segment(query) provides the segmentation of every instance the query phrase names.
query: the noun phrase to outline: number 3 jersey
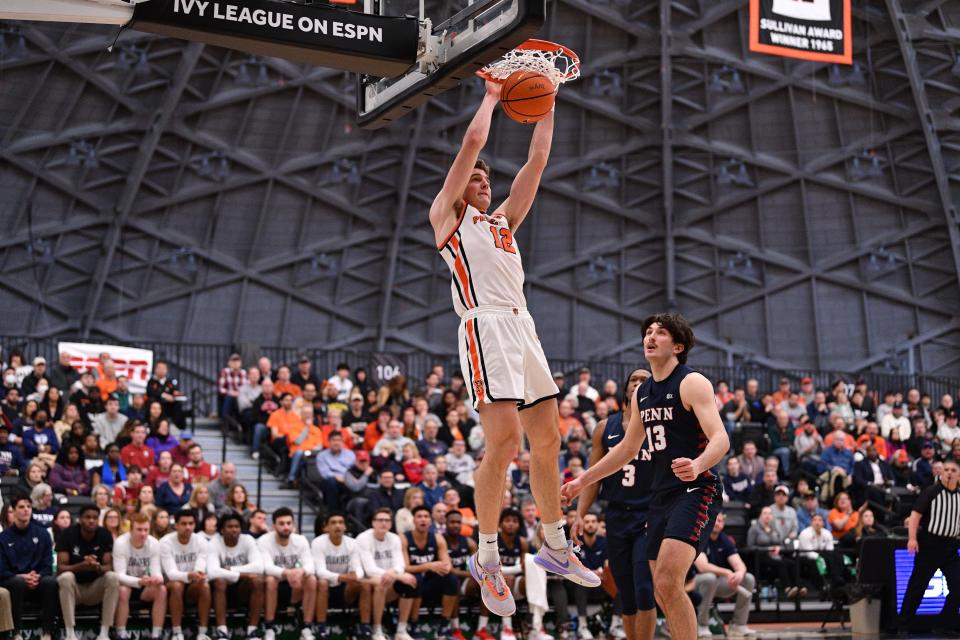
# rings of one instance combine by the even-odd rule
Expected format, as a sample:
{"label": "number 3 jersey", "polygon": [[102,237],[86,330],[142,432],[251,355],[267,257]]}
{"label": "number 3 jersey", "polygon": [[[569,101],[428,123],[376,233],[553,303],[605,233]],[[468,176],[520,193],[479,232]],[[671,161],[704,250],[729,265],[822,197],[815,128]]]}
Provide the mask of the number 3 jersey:
{"label": "number 3 jersey", "polygon": [[668,377],[658,382],[651,377],[637,389],[637,405],[646,433],[646,440],[642,448],[651,452],[654,465],[654,470],[651,490],[655,494],[660,494],[681,488],[689,488],[693,486],[716,485],[719,481],[718,475],[712,470],[706,470],[692,482],[682,482],[672,470],[672,462],[678,458],[696,459],[704,450],[709,441],[695,414],[684,407],[680,395],[681,380],[695,371],[684,364],[678,364]]}
{"label": "number 3 jersey", "polygon": [[[607,502],[608,508],[635,511],[647,511],[651,498],[651,488],[653,476],[653,465],[651,453],[648,447],[651,439],[647,438],[637,456],[617,472],[601,480],[600,498]],[[625,433],[625,427],[623,423],[623,413],[619,412],[608,417],[604,431],[602,447],[605,454],[623,440]]]}
{"label": "number 3 jersey", "polygon": [[505,216],[491,217],[464,202],[455,228],[438,248],[452,275],[451,289],[455,311],[461,318],[468,310],[483,306],[492,306],[522,309],[527,306],[523,292],[524,276],[521,257]]}

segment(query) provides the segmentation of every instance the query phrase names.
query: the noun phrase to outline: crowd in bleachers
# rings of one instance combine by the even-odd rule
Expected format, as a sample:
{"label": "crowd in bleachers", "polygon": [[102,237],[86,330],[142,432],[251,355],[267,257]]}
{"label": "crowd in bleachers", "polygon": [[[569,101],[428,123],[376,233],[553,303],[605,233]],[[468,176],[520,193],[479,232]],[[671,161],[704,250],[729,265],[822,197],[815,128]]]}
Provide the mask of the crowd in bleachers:
{"label": "crowd in bleachers", "polygon": [[[362,368],[315,374],[309,358],[277,366],[265,357],[246,370],[239,355],[231,356],[218,377],[219,415],[259,460],[301,492],[320,512],[317,529],[301,540],[290,512],[263,513],[251,500],[232,463],[211,464],[186,428],[179,391],[166,363],[158,362],[143,394],[133,393],[105,354],[95,369],[75,371],[67,354],[55,365],[14,352],[4,366],[0,421],[1,537],[43,529],[52,548],[30,571],[0,543],[0,595],[0,631],[4,631],[4,603],[11,599],[14,619],[23,614],[23,603],[58,590],[62,607],[83,600],[95,580],[119,602],[102,623],[124,634],[131,597],[149,600],[155,632],[170,612],[173,640],[183,640],[180,619],[185,601],[200,606],[200,640],[207,638],[209,611],[214,608],[220,636],[224,597],[251,609],[249,637],[257,636],[261,615],[270,640],[279,602],[302,603],[303,640],[324,636],[327,607],[356,607],[362,636],[384,639],[383,609],[392,598],[399,601],[398,640],[411,638],[426,583],[443,606],[443,633],[460,638],[459,602],[467,576],[462,563],[476,536],[473,471],[484,455],[484,432],[461,375],[438,366],[415,384],[400,375],[377,386]],[[783,379],[778,389],[763,393],[754,379],[732,389],[725,381],[716,382],[716,402],[734,445],[721,470],[725,509],[704,555],[697,559],[690,586],[697,600],[701,631],[708,635],[713,597],[735,597],[734,627],[744,632],[753,591],[785,598],[824,597],[853,570],[860,540],[899,528],[913,496],[936,480],[945,458],[960,458],[960,430],[952,396],[932,399],[917,389],[882,391],[840,381],[828,389],[815,389],[811,379]],[[593,381],[589,369],[580,369],[571,381],[557,371],[562,447],[556,470],[566,482],[587,467],[596,424],[621,408],[620,384],[613,380]],[[502,535],[512,548],[535,549],[540,542],[538,515],[530,493],[529,452],[521,450],[504,481]],[[587,593],[549,580],[550,602],[574,601],[576,613],[568,617],[565,605],[552,622],[558,633],[591,639]],[[126,555],[122,572],[113,558],[77,557],[63,541],[105,533]],[[429,535],[445,539],[444,553],[423,570],[411,562],[410,547]],[[602,508],[583,551],[599,575],[604,573]],[[476,637],[487,639],[496,625],[505,640],[513,637],[511,620],[493,621],[482,610]],[[531,595],[532,633],[546,634],[545,612]],[[283,550],[308,544],[313,537],[315,563]],[[615,605],[604,622],[611,634],[623,637]],[[98,571],[74,583],[47,577]],[[68,640],[74,640],[72,617],[62,612]],[[149,572],[154,551],[162,563],[160,572]],[[216,562],[228,575],[214,578]],[[243,563],[233,552],[243,544]],[[64,572],[57,562],[79,569]],[[44,632],[54,631],[44,616]]]}

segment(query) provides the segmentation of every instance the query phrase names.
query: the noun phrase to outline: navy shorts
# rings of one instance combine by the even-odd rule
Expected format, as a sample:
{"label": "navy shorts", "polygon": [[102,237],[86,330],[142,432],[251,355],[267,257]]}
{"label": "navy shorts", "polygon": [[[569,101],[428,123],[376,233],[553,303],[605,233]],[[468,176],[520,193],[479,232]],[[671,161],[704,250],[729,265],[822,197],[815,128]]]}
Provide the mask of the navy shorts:
{"label": "navy shorts", "polygon": [[458,595],[459,579],[452,574],[444,576],[431,572],[415,574],[417,586],[411,587],[399,581],[394,582],[393,588],[401,598],[420,598],[426,601],[439,601],[442,596],[453,596]]}
{"label": "navy shorts", "polygon": [[716,517],[721,509],[722,498],[718,484],[708,484],[681,488],[656,495],[651,504],[648,519],[648,529],[647,556],[649,560],[656,560],[663,540],[668,538],[683,541],[695,548],[696,555],[704,551]]}
{"label": "navy shorts", "polygon": [[639,610],[645,611],[656,608],[653,590],[652,578],[647,557],[647,510],[626,510],[611,506],[606,509],[608,565],[616,584],[624,615],[633,615]]}
{"label": "navy shorts", "polygon": [[338,583],[337,585],[330,585],[328,593],[328,608],[343,609],[353,604],[357,599],[355,594],[352,601],[347,602],[345,595],[346,589],[346,585],[342,583]]}

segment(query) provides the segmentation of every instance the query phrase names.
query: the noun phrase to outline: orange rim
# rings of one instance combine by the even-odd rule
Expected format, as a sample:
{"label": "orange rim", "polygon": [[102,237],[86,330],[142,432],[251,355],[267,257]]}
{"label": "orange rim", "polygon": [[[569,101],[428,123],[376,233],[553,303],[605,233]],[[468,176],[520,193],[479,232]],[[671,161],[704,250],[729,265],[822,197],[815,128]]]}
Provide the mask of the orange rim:
{"label": "orange rim", "polygon": [[[558,49],[562,50],[564,55],[571,59],[574,67],[579,64],[579,56],[571,49],[563,45],[549,41],[538,39],[530,39],[513,48],[516,50],[535,50],[554,51]],[[482,68],[474,73],[479,77],[502,84],[504,80],[495,78]],[[571,75],[569,71],[562,76],[567,79]]]}

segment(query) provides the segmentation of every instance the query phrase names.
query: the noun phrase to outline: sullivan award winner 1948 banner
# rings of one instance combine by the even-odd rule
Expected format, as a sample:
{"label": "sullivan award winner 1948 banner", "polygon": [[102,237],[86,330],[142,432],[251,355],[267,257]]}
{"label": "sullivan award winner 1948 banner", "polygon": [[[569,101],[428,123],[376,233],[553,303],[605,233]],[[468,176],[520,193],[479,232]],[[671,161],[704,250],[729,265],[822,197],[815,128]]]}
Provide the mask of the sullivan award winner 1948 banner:
{"label": "sullivan award winner 1948 banner", "polygon": [[750,0],[750,50],[768,54],[813,61],[846,64],[852,64],[852,37],[850,0]]}

